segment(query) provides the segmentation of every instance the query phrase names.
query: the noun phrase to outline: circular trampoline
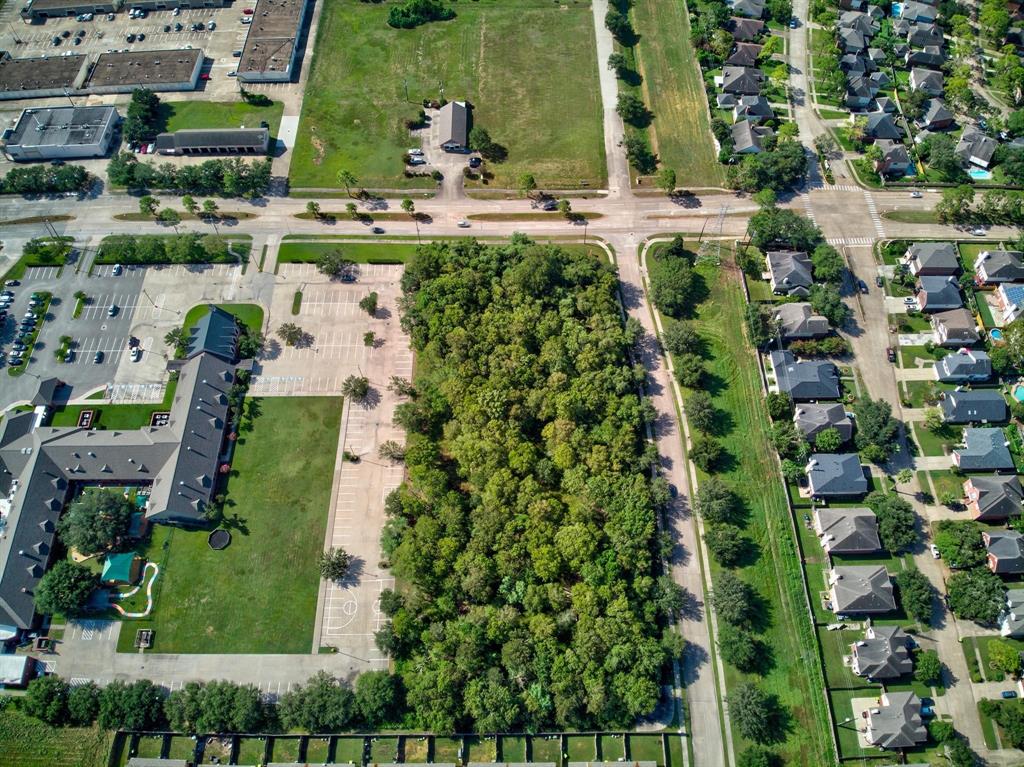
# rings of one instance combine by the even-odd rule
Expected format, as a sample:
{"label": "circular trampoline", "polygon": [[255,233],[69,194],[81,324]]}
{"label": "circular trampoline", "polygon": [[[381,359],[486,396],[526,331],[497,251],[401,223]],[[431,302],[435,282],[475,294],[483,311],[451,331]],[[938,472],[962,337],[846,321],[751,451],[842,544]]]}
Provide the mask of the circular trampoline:
{"label": "circular trampoline", "polygon": [[231,535],[229,531],[222,529],[216,529],[209,534],[208,539],[208,544],[212,550],[224,550],[231,542]]}

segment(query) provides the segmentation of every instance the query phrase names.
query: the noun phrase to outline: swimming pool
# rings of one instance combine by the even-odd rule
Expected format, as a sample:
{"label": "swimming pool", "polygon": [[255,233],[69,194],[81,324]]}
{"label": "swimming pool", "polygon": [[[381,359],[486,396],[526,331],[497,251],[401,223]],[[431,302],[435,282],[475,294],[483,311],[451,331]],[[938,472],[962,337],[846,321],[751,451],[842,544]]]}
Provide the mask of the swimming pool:
{"label": "swimming pool", "polygon": [[891,5],[891,14],[894,19],[899,18],[902,10],[903,4],[902,2],[893,2]]}
{"label": "swimming pool", "polygon": [[987,170],[979,168],[970,168],[969,173],[970,177],[975,180],[990,180],[992,177],[992,173]]}
{"label": "swimming pool", "polygon": [[1015,400],[1019,402],[1024,402],[1024,385],[1016,384],[1012,390],[1012,394]]}
{"label": "swimming pool", "polygon": [[1001,330],[997,328],[993,328],[989,333],[991,339],[998,342],[1003,340],[1003,335]]}

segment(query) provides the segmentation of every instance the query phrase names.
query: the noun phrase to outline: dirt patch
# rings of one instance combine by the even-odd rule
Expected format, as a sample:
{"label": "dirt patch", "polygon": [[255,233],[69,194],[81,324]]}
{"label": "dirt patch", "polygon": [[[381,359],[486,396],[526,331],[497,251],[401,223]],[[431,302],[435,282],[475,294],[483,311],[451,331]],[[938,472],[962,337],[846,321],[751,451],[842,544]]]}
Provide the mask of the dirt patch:
{"label": "dirt patch", "polygon": [[326,147],[323,141],[313,134],[310,139],[312,145],[314,149],[314,154],[312,161],[314,165],[321,165],[324,159],[326,151]]}

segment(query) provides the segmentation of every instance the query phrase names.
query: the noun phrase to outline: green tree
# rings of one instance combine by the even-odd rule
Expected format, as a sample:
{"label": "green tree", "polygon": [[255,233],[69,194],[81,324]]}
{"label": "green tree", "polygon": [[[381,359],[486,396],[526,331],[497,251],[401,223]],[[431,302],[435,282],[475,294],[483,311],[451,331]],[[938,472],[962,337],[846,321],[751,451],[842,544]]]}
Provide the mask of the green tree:
{"label": "green tree", "polygon": [[346,169],[338,170],[338,172],[336,176],[338,183],[345,187],[347,196],[351,196],[351,187],[358,184],[358,178],[350,171]]}
{"label": "green tree", "polygon": [[830,284],[814,284],[811,289],[809,298],[813,310],[827,319],[832,326],[841,328],[845,325],[851,315],[849,307],[844,303],[837,287]]}
{"label": "green tree", "polygon": [[98,575],[85,567],[71,562],[70,560],[62,559],[43,575],[35,590],[35,601],[36,611],[43,614],[63,613],[73,615],[82,610],[99,581]]}
{"label": "green tree", "polygon": [[672,355],[693,354],[700,354],[703,350],[703,341],[693,325],[682,321],[671,321],[666,323],[663,334],[664,346]]}
{"label": "green tree", "polygon": [[999,577],[985,568],[976,570],[956,572],[948,580],[946,586],[950,608],[961,619],[971,620],[983,625],[994,625],[1005,604],[1005,589]]}
{"label": "green tree", "polygon": [[711,524],[726,523],[733,523],[739,520],[739,501],[737,497],[724,481],[717,477],[709,477],[700,484],[694,499],[694,508],[704,521]]}
{"label": "green tree", "polygon": [[985,564],[987,555],[982,536],[983,530],[980,524],[971,520],[940,520],[935,525],[934,542],[949,567],[955,569],[969,569]]}
{"label": "green tree", "polygon": [[722,567],[733,567],[741,560],[745,553],[749,542],[740,529],[734,525],[727,523],[705,525],[704,540],[711,554]]}
{"label": "green tree", "polygon": [[664,191],[666,195],[671,196],[675,193],[677,179],[675,170],[667,167],[659,171],[657,178],[658,187]]}
{"label": "green tree", "polygon": [[154,215],[160,203],[158,199],[150,195],[145,195],[138,200],[139,212],[144,215]]}
{"label": "green tree", "polygon": [[199,721],[203,713],[204,697],[205,689],[203,683],[193,681],[186,683],[180,688],[171,692],[164,703],[164,712],[170,728],[175,731],[186,734],[193,734],[199,731]]}
{"label": "green tree", "polygon": [[842,255],[835,248],[823,242],[815,248],[811,256],[815,280],[837,285],[842,283],[846,269]]}
{"label": "green tree", "polygon": [[690,452],[690,456],[696,466],[706,473],[711,472],[723,457],[724,451],[720,443],[712,437],[699,433],[693,440]]}
{"label": "green tree", "polygon": [[378,308],[378,295],[375,291],[370,293],[359,301],[359,307],[369,315],[372,317],[376,315]]}
{"label": "green tree", "polygon": [[815,437],[815,446],[818,451],[823,452],[837,452],[843,444],[843,439],[839,431],[834,427],[829,427],[820,431]]}
{"label": "green tree", "polygon": [[280,698],[278,706],[278,712],[282,725],[287,729],[300,729],[312,733],[336,732],[345,730],[352,720],[354,709],[354,697],[352,692],[338,680],[325,671],[320,671],[308,680],[306,684],[295,687]]}
{"label": "green tree", "polygon": [[700,356],[690,353],[686,353],[676,356],[674,369],[676,378],[681,385],[688,388],[695,388],[699,386],[705,373],[705,369],[703,360]]}
{"label": "green tree", "polygon": [[211,199],[205,199],[202,204],[202,208],[204,216],[211,218],[215,217],[218,213],[219,207],[215,200]]}
{"label": "green tree", "polygon": [[316,265],[319,272],[332,278],[338,278],[351,272],[355,265],[353,261],[345,257],[344,254],[340,248],[333,248],[324,252],[317,258]]}
{"label": "green tree", "polygon": [[944,428],[945,424],[944,418],[941,410],[936,407],[926,409],[925,414],[924,427],[934,434]]}
{"label": "green tree", "polygon": [[973,188],[968,185],[961,185],[957,187],[944,189],[940,200],[935,207],[935,213],[940,223],[951,224],[960,224],[968,222],[972,218],[971,207],[973,203],[975,193]]}
{"label": "green tree", "polygon": [[730,714],[733,722],[744,737],[756,743],[767,743],[776,741],[785,737],[785,731],[781,726],[784,715],[777,698],[756,684],[747,682],[737,685],[728,697]]}
{"label": "green tree", "polygon": [[993,669],[1009,675],[1016,679],[1021,675],[1021,661],[1019,648],[1005,640],[997,639],[988,639],[988,647],[989,663]]}
{"label": "green tree", "polygon": [[748,224],[748,233],[751,243],[761,251],[766,251],[775,247],[807,252],[812,252],[823,240],[821,230],[807,218],[787,208],[777,208],[773,207],[761,210],[752,216]]}
{"label": "green tree", "polygon": [[957,736],[953,723],[938,719],[934,719],[928,723],[928,732],[932,740],[938,743],[945,743],[951,740]]}
{"label": "green tree", "polygon": [[92,725],[98,714],[100,688],[94,683],[90,681],[71,687],[68,696],[68,719],[71,724],[81,727],[87,727]]}
{"label": "green tree", "polygon": [[190,214],[193,215],[197,214],[200,208],[199,205],[193,197],[189,195],[184,195],[181,199],[183,208]]}
{"label": "green tree", "polygon": [[627,92],[619,92],[616,110],[618,115],[622,118],[625,123],[635,127],[642,128],[648,125],[651,119],[651,114],[644,103],[639,97]]}
{"label": "green tree", "polygon": [[251,685],[241,685],[224,680],[209,682],[204,685],[202,693],[202,703],[196,724],[198,731],[215,733],[250,732],[258,731],[263,717],[263,710],[258,689]]}
{"label": "green tree", "polygon": [[753,745],[747,747],[737,756],[736,767],[781,767],[781,761],[777,754],[760,745]]}
{"label": "green tree", "polygon": [[720,620],[735,626],[743,626],[749,623],[755,615],[757,598],[754,589],[730,571],[724,571],[715,579],[711,597],[711,602]]}
{"label": "green tree", "polygon": [[932,650],[924,650],[917,653],[915,660],[914,676],[916,680],[929,686],[933,686],[941,683],[942,668],[942,664],[936,651]]}
{"label": "green tree", "polygon": [[704,391],[698,390],[690,393],[685,400],[685,409],[687,421],[702,433],[709,433],[713,431],[719,414],[710,396]]}
{"label": "green tree", "polygon": [[162,224],[170,226],[177,226],[181,221],[181,216],[177,211],[171,208],[162,208],[157,216],[157,218]]}
{"label": "green tree", "polygon": [[368,396],[370,389],[368,378],[353,375],[349,375],[343,382],[341,391],[343,395],[357,401],[363,400]]}
{"label": "green tree", "polygon": [[101,690],[100,697],[98,723],[102,729],[113,730],[119,729],[144,731],[158,728],[163,721],[163,712],[164,696],[162,690],[149,680],[138,680],[130,684],[116,679]]}
{"label": "green tree", "polygon": [[322,578],[329,581],[340,582],[347,576],[352,563],[352,557],[344,549],[331,547],[328,551],[321,551],[319,557],[319,571]]}
{"label": "green tree", "polygon": [[898,450],[899,422],[893,417],[890,403],[884,400],[873,400],[869,397],[861,397],[855,404],[853,410],[856,417],[857,428],[854,439],[856,446],[866,460],[878,463],[882,462]]}
{"label": "green tree", "polygon": [[899,591],[900,602],[905,612],[916,620],[926,625],[931,625],[935,591],[927,577],[918,570],[903,570],[894,577]]}
{"label": "green tree", "polygon": [[279,338],[288,346],[295,346],[299,344],[305,335],[305,331],[300,327],[294,323],[282,323],[276,331]]}
{"label": "green tree", "polygon": [[415,210],[415,204],[411,198],[406,197],[401,200],[400,206],[403,211],[409,215],[413,217]]}
{"label": "green tree", "polygon": [[622,78],[630,71],[630,67],[626,58],[622,53],[614,52],[608,56],[607,64],[608,68],[616,73],[617,77]]}
{"label": "green tree", "polygon": [[355,708],[361,718],[371,730],[379,729],[386,724],[397,720],[401,699],[401,684],[397,676],[383,670],[363,672],[355,680]]}
{"label": "green tree", "polygon": [[767,405],[770,417],[774,421],[789,419],[793,417],[793,403],[790,396],[784,393],[772,392],[767,395]]}
{"label": "green tree", "polygon": [[33,679],[29,684],[25,695],[21,702],[21,708],[23,712],[53,726],[59,726],[67,723],[69,715],[68,707],[69,687],[67,682],[58,676],[52,674]]}
{"label": "green tree", "polygon": [[903,498],[895,494],[876,492],[869,493],[864,503],[874,511],[878,522],[880,539],[886,550],[893,554],[901,554],[913,547],[917,542],[918,537],[915,527],[916,519],[911,505]]}
{"label": "green tree", "polygon": [[723,660],[741,671],[747,673],[756,671],[764,661],[765,649],[762,644],[749,632],[741,628],[728,624],[723,624],[719,629],[718,644],[720,653]]}
{"label": "green tree", "polygon": [[85,555],[97,554],[114,548],[128,533],[134,506],[122,494],[102,488],[91,487],[84,490],[81,496],[72,503],[67,512],[58,522],[57,531],[65,545]]}
{"label": "green tree", "polygon": [[320,219],[322,214],[320,205],[317,201],[311,200],[306,203],[306,211],[313,219]]}
{"label": "green tree", "polygon": [[520,189],[524,195],[528,195],[532,192],[537,189],[537,183],[533,174],[527,173],[519,175],[518,184]]}

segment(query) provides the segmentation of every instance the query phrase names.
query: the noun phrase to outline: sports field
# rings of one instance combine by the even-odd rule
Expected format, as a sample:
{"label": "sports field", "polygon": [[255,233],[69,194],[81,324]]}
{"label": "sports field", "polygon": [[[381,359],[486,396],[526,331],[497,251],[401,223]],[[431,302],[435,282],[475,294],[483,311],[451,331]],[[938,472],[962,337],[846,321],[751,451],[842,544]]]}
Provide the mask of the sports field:
{"label": "sports field", "polygon": [[423,98],[452,100],[468,100],[473,106],[474,123],[487,129],[492,140],[508,148],[508,160],[491,166],[494,188],[515,187],[518,175],[530,171],[542,188],[578,187],[585,182],[593,189],[604,186],[606,173],[592,11],[587,3],[557,5],[549,0],[485,0],[454,5],[458,15],[453,20],[426,24],[413,30],[395,30],[386,25],[387,6],[350,0],[325,0],[290,175],[293,188],[338,187],[337,170],[344,168],[356,174],[361,185],[372,188],[435,186],[430,179],[403,179],[403,152],[415,144],[404,122],[417,117]]}
{"label": "sports field", "polygon": [[690,42],[686,5],[682,2],[663,2],[659,0],[637,0],[632,11],[640,40],[637,49],[643,77],[644,100],[655,116],[650,129],[652,148],[660,158],[660,166],[675,169],[679,187],[721,187],[724,183],[724,167],[718,163],[711,133],[704,88],[694,50]]}

